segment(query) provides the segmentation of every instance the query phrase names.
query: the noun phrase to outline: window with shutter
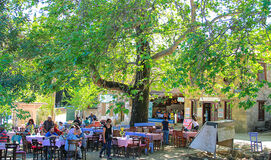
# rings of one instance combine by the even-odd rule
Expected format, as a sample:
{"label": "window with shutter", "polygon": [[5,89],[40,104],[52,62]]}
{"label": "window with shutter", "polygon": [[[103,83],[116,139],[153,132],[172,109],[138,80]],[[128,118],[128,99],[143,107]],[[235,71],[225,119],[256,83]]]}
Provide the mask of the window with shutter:
{"label": "window with shutter", "polygon": [[224,108],[224,119],[226,119],[231,120],[232,118],[232,114],[231,107],[229,102],[225,101]]}
{"label": "window with shutter", "polygon": [[265,119],[265,114],[264,105],[264,101],[258,101],[258,121],[264,121]]}

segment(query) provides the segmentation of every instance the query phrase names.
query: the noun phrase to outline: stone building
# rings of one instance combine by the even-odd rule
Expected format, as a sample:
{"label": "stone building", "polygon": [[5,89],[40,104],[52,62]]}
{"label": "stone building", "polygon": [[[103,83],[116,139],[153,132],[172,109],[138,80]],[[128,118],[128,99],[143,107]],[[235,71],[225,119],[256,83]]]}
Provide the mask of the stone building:
{"label": "stone building", "polygon": [[[208,95],[200,94],[202,95],[193,96],[189,97],[189,96],[185,97],[185,111],[184,109],[185,118],[191,118],[191,115],[195,114],[197,115],[199,124],[203,124],[207,121],[213,121],[217,120],[230,119],[234,120],[235,128],[236,132],[247,132],[255,130],[256,127],[264,127],[266,121],[271,120],[271,113],[265,111],[263,107],[266,104],[271,105],[271,99],[267,96],[271,94],[271,90],[268,86],[264,86],[258,93],[258,97],[256,99],[256,104],[251,108],[246,110],[238,107],[240,100],[236,99],[228,99],[224,96],[215,97]],[[267,68],[271,65],[262,64],[263,68],[264,68],[263,73],[258,74],[258,80],[265,80],[271,82],[271,70]]]}

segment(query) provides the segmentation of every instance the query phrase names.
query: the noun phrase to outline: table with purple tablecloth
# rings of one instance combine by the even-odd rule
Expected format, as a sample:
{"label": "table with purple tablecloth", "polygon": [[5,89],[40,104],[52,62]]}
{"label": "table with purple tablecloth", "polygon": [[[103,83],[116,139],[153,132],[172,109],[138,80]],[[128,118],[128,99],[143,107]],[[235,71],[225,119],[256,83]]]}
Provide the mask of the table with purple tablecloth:
{"label": "table with purple tablecloth", "polygon": [[29,142],[32,142],[32,139],[36,139],[39,141],[37,142],[42,142],[44,140],[45,136],[40,136],[36,135],[34,136],[26,136],[26,140]]}

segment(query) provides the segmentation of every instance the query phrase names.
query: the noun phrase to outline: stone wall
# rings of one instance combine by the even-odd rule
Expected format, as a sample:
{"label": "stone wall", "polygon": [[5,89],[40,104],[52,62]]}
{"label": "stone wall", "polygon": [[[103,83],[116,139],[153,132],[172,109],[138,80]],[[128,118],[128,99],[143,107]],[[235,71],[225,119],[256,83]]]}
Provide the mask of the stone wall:
{"label": "stone wall", "polygon": [[24,111],[28,111],[30,113],[30,117],[26,119],[21,119],[21,120],[17,118],[15,113],[13,113],[12,120],[13,125],[18,127],[22,127],[23,126],[27,123],[29,119],[33,119],[35,124],[37,120],[37,111],[44,103],[16,103],[18,109],[23,109]]}

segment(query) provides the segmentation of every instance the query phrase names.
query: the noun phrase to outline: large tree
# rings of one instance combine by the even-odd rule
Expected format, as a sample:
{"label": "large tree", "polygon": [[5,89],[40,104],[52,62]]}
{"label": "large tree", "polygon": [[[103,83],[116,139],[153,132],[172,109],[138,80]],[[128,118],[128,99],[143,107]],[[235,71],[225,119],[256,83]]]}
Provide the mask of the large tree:
{"label": "large tree", "polygon": [[29,115],[24,111],[16,108],[14,104],[15,101],[19,101],[21,100],[26,102],[30,101],[34,99],[32,95],[26,94],[25,90],[27,90],[30,86],[28,85],[30,81],[28,78],[31,77],[30,74],[24,74],[26,73],[25,69],[29,66],[25,66],[18,57],[18,51],[21,48],[20,43],[22,33],[24,30],[24,26],[27,15],[24,11],[29,6],[28,2],[20,1],[2,0],[0,3],[0,121],[8,115],[10,115],[13,110],[17,113],[17,117],[21,118],[25,118]]}
{"label": "large tree", "polygon": [[[24,42],[26,47],[22,50],[22,57],[29,59],[37,66],[37,77],[44,91],[60,90],[68,86],[76,86],[82,78],[92,82],[98,87],[121,92],[130,97],[132,102],[131,126],[136,122],[147,122],[150,89],[163,89],[168,90],[174,88],[199,88],[207,93],[214,93],[214,87],[220,88],[222,92],[228,93],[229,97],[238,96],[239,98],[256,95],[257,89],[264,84],[253,80],[257,78],[257,72],[261,69],[259,61],[268,61],[267,47],[270,42],[270,0],[192,0],[188,1],[176,0],[86,0],[79,1],[73,0],[64,1],[59,0],[44,0],[39,3],[40,9],[29,26],[30,29]],[[218,87],[217,78],[227,78],[229,83]]]}

